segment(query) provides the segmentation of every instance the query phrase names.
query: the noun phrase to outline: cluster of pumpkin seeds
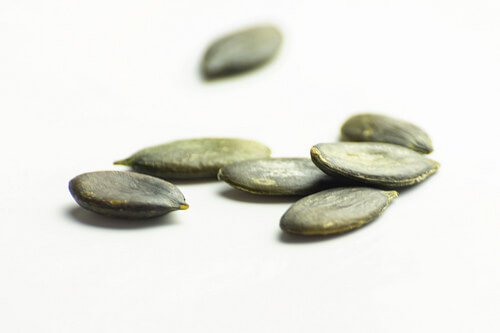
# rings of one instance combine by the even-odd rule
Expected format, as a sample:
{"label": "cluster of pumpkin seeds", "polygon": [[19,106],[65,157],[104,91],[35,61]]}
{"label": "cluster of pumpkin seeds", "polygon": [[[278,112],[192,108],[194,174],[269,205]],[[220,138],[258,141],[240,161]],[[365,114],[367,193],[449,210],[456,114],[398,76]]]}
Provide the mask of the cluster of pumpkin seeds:
{"label": "cluster of pumpkin seeds", "polygon": [[[185,180],[218,179],[241,191],[264,196],[289,196],[302,197],[285,212],[280,221],[280,227],[285,232],[302,235],[327,235],[343,233],[360,227],[376,219],[398,195],[397,189],[422,182],[438,170],[440,164],[424,156],[433,151],[432,143],[426,132],[409,122],[377,114],[359,114],[348,119],[341,128],[342,142],[317,144],[311,147],[309,158],[272,158],[270,149],[265,145],[256,141],[231,138],[200,138],[179,140],[143,149],[114,164],[131,167],[132,171],[105,171],[85,173],[72,179],[69,184],[71,194],[80,206],[96,213],[117,218],[138,219],[155,217],[177,210],[184,210],[189,207],[181,191],[167,180]],[[260,26],[231,34],[216,41],[206,51],[202,64],[203,74],[207,80],[244,72],[259,67],[273,58],[280,47],[282,38],[279,30],[271,26]]]}
{"label": "cluster of pumpkin seeds", "polygon": [[351,117],[342,127],[343,140],[353,140],[348,142],[326,143],[315,144],[310,151],[310,158],[275,158],[257,159],[235,163],[222,167],[217,177],[237,189],[258,195],[290,195],[305,196],[290,207],[280,220],[280,227],[285,232],[303,235],[327,235],[343,233],[360,227],[376,219],[398,195],[397,189],[413,185],[422,182],[438,170],[439,163],[426,157],[423,152],[432,152],[432,144],[430,138],[423,130],[408,122],[376,114],[364,114]]}
{"label": "cluster of pumpkin seeds", "polygon": [[[398,120],[377,115],[363,115],[367,120],[366,124],[377,124],[382,126],[366,126],[349,120],[342,126],[343,131],[362,133],[361,126],[380,142],[344,142],[315,144],[311,149],[309,158],[273,158],[268,147],[256,141],[231,138],[201,138],[176,141],[143,149],[114,164],[128,166],[134,171],[107,171],[87,173],[76,177],[70,183],[70,191],[77,203],[84,208],[104,215],[122,218],[145,218],[159,216],[175,210],[188,209],[184,196],[176,186],[165,180],[187,179],[191,180],[217,178],[237,189],[256,195],[271,196],[296,196],[303,197],[290,207],[280,221],[280,228],[286,232],[303,235],[325,235],[342,233],[361,227],[377,218],[398,194],[396,189],[420,183],[438,170],[440,164],[422,155],[422,145],[415,147],[414,142],[425,133],[413,125]],[[393,126],[383,126],[378,122],[388,118]],[[357,136],[358,140],[362,141],[365,137]],[[398,132],[388,130],[396,127]],[[431,147],[429,139],[426,148]]]}

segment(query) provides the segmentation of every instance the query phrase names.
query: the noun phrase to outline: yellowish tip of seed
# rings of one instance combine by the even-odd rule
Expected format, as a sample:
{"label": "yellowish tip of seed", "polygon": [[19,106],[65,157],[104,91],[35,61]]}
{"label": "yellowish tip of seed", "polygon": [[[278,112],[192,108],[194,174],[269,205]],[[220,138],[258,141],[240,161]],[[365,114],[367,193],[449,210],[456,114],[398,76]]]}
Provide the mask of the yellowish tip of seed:
{"label": "yellowish tip of seed", "polygon": [[113,164],[116,165],[128,166],[129,164],[129,160],[127,159],[122,159],[124,160],[119,160],[114,162]]}
{"label": "yellowish tip of seed", "polygon": [[313,146],[310,151],[311,155],[320,156],[320,152],[318,148],[314,146]]}
{"label": "yellowish tip of seed", "polygon": [[188,204],[184,204],[180,205],[179,209],[182,210],[186,210],[190,207],[189,206]]}
{"label": "yellowish tip of seed", "polygon": [[392,200],[398,197],[399,195],[400,194],[396,191],[387,191],[386,193],[389,200]]}

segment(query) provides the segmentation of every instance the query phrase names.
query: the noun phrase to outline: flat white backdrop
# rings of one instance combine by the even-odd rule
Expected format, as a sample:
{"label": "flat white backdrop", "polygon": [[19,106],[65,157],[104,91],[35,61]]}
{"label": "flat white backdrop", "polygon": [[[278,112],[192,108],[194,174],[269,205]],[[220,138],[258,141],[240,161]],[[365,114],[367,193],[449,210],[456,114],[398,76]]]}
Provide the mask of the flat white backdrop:
{"label": "flat white backdrop", "polygon": [[[499,332],[500,284],[500,182],[499,178],[500,4],[497,0],[418,0],[254,1],[90,0],[1,0],[0,7],[0,137],[1,147],[0,290],[0,332],[10,332]],[[381,218],[359,231],[338,237],[312,240],[285,236],[279,229],[279,218],[292,202],[243,195],[218,182],[178,184],[192,207],[147,224],[126,224],[98,217],[77,207],[67,189],[68,180],[83,172],[116,168],[111,163],[147,146],[182,138],[210,136],[233,136],[259,140],[271,146],[275,156],[308,156],[310,145],[337,140],[340,126],[349,115],[362,111],[377,111],[415,122],[430,132],[436,148],[431,157],[443,163],[440,172],[421,185],[402,193]],[[207,43],[224,33],[260,22],[276,23],[284,32],[284,45],[276,61],[261,70],[238,78],[206,84],[198,76],[198,65]]]}

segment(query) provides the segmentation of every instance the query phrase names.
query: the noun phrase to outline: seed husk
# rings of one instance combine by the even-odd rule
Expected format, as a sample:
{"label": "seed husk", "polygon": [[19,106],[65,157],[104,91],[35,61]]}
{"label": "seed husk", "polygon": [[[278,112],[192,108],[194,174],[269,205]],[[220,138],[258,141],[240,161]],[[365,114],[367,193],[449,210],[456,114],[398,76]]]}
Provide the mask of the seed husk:
{"label": "seed husk", "polygon": [[100,171],[82,174],[72,179],[69,184],[69,190],[75,200],[81,207],[102,215],[119,218],[134,219],[157,217],[176,210],[184,210],[189,207],[181,191],[174,185],[161,179],[133,172],[115,171]]}
{"label": "seed husk", "polygon": [[213,79],[240,73],[259,67],[268,62],[275,56],[279,49],[282,42],[282,36],[279,30],[273,26],[267,25],[254,27],[239,31],[225,36],[217,40],[210,45],[205,53],[202,65],[203,76],[207,79]]}
{"label": "seed husk", "polygon": [[389,143],[357,143],[347,142],[345,143],[326,143],[314,145],[311,150],[311,157],[314,163],[322,170],[326,173],[333,175],[340,175],[365,183],[383,186],[392,188],[397,187],[409,186],[420,182],[436,172],[440,166],[438,162],[432,160],[427,158],[423,155],[407,148]]}
{"label": "seed husk", "polygon": [[263,159],[248,160],[227,165],[220,169],[218,176],[219,180],[223,180],[234,188],[257,195],[294,196],[311,194],[328,188],[340,186],[353,181],[341,176],[336,177],[332,177],[326,174],[316,167],[312,161],[308,158],[267,158]]}
{"label": "seed husk", "polygon": [[409,122],[402,120],[378,114],[367,113],[353,116],[344,123],[341,129],[342,138],[346,141],[367,142],[382,142],[396,144],[409,148],[418,152],[427,154],[433,152],[433,147],[432,142],[429,136],[424,130]]}
{"label": "seed husk", "polygon": [[395,191],[384,191],[370,188],[356,187],[350,188],[342,188],[330,189],[302,198],[290,207],[282,217],[280,222],[280,226],[283,231],[294,234],[303,235],[327,235],[340,234],[360,227],[376,219],[388,207],[391,202],[399,194]]}
{"label": "seed husk", "polygon": [[229,138],[200,138],[175,141],[161,145],[150,147],[139,151],[127,159],[115,162],[115,165],[122,165],[129,166],[139,172],[167,179],[193,179],[216,178],[219,169],[225,165],[232,163],[250,159],[270,157],[271,151],[267,146],[255,141]]}

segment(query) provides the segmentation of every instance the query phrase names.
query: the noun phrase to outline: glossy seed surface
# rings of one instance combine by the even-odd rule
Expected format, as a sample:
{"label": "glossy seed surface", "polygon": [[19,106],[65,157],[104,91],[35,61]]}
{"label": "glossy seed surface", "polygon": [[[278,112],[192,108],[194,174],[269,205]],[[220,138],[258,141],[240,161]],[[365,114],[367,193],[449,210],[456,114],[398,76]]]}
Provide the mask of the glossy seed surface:
{"label": "glossy seed surface", "polygon": [[381,142],[397,144],[411,149],[421,153],[431,153],[433,149],[432,141],[427,133],[412,123],[383,115],[367,113],[353,116],[346,121],[342,127],[341,132],[343,140],[348,141],[371,142]]}
{"label": "glossy seed surface", "polygon": [[272,26],[258,26],[230,34],[214,42],[206,51],[202,64],[203,75],[207,79],[213,79],[240,73],[256,68],[266,63],[272,59],[278,51],[282,42],[282,36],[279,30]]}
{"label": "glossy seed surface", "polygon": [[366,183],[390,187],[399,187],[412,185],[420,182],[436,172],[440,166],[438,162],[432,160],[427,158],[423,155],[407,148],[389,143],[347,143],[326,143],[314,145],[311,150],[311,157],[314,163],[326,173],[334,175],[338,174]]}
{"label": "glossy seed surface", "polygon": [[115,162],[115,164],[129,166],[139,172],[167,179],[191,179],[216,178],[218,172],[220,168],[228,164],[250,159],[263,158],[269,157],[271,153],[270,149],[266,146],[256,141],[228,138],[202,138],[198,139],[180,140],[157,146],[150,147],[139,151],[127,159]]}
{"label": "glossy seed surface", "polygon": [[262,195],[305,195],[318,192],[324,189],[342,185],[350,181],[343,177],[332,177],[326,174],[316,167],[312,161],[308,158],[269,158],[244,161],[228,165],[220,169],[218,176],[219,179],[224,181],[235,188],[250,193]]}
{"label": "glossy seed surface", "polygon": [[398,195],[396,191],[383,191],[370,188],[355,187],[347,188],[329,189],[303,198],[291,206],[281,219],[280,224],[281,229],[290,233],[302,235],[330,235],[343,233],[361,227],[377,218],[389,205],[394,198]]}
{"label": "glossy seed surface", "polygon": [[99,171],[80,175],[71,180],[69,184],[69,189],[74,199],[81,207],[94,212],[111,217],[136,219],[160,216],[175,210],[184,210],[188,208],[183,195],[177,187],[167,181],[139,173],[118,171]]}

